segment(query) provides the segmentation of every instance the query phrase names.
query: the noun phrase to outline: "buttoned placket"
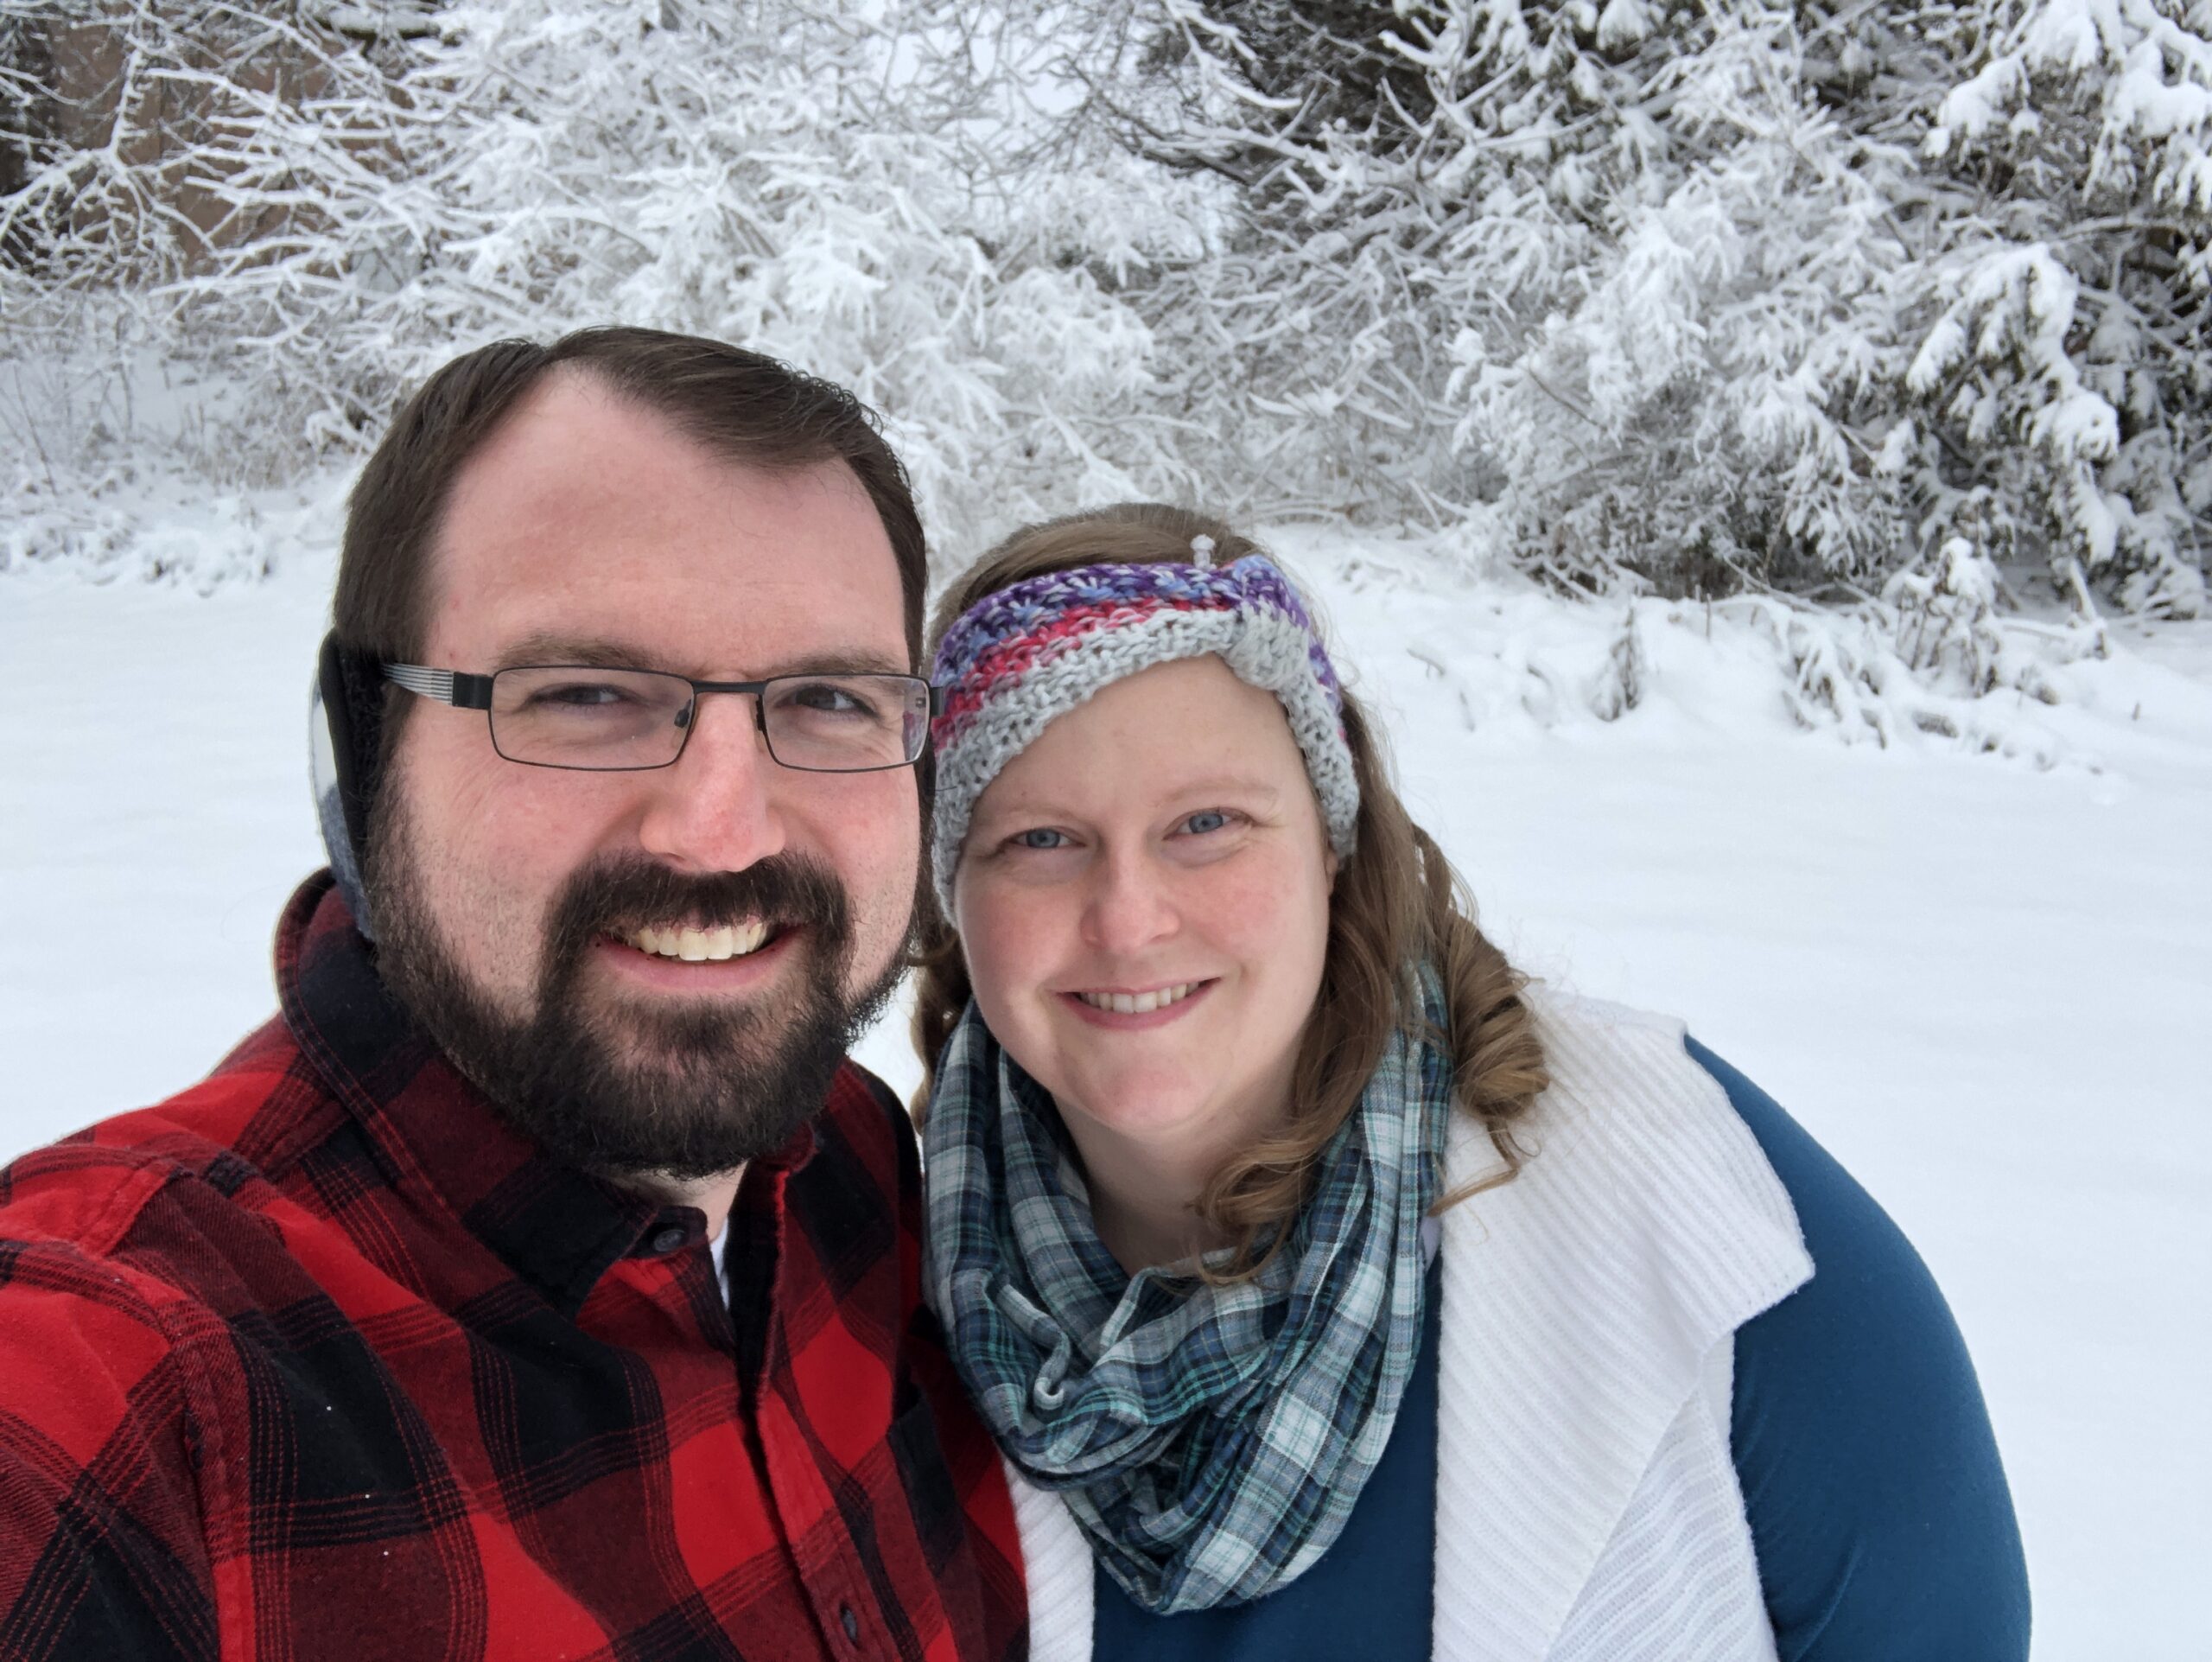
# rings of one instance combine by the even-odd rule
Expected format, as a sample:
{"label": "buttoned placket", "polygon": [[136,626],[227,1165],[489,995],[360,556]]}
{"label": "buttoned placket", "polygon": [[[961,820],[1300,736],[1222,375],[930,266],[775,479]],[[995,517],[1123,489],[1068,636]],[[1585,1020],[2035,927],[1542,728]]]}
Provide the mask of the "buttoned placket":
{"label": "buttoned placket", "polygon": [[[779,1525],[830,1655],[860,1659],[876,1653],[883,1625],[869,1589],[869,1580],[836,1498],[824,1481],[813,1452],[782,1400],[766,1388],[752,1391],[753,1430],[764,1461]],[[760,1175],[772,1182],[771,1214],[775,1219],[778,1287],[789,1260],[785,1253],[787,1170],[780,1168]],[[835,1544],[827,1553],[809,1548],[810,1532],[793,1520],[829,1519],[833,1527],[811,1532]]]}

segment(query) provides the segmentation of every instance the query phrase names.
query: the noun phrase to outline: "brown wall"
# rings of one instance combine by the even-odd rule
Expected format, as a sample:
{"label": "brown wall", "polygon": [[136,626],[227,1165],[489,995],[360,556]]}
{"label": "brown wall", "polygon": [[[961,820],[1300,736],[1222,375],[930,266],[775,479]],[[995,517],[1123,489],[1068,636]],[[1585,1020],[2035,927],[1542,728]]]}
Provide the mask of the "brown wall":
{"label": "brown wall", "polygon": [[[221,86],[194,86],[170,71],[208,73],[247,96],[275,94],[293,106],[331,92],[338,80],[334,60],[373,71],[394,67],[398,33],[421,33],[430,19],[408,0],[384,8],[388,32],[381,40],[331,25],[375,21],[364,7],[294,5],[262,0],[276,28],[153,0],[138,6],[118,0],[103,9],[71,8],[73,19],[15,24],[16,38],[3,41],[12,67],[36,80],[40,95],[7,108],[5,125],[28,127],[43,156],[114,148],[115,163],[84,169],[81,192],[67,208],[69,231],[92,234],[101,263],[144,277],[188,271],[265,234],[284,221],[277,209],[242,213],[200,180],[236,169],[224,162],[249,105]],[[20,144],[0,144],[0,194],[21,188],[38,161]],[[23,260],[30,245],[20,236],[1,255]]]}

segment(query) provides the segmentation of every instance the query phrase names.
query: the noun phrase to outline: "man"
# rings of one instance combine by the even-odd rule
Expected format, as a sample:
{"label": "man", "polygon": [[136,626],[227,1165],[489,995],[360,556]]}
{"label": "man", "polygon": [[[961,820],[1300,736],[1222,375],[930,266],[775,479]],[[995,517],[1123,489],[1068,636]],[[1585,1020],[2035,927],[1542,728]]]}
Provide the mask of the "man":
{"label": "man", "polygon": [[1000,1658],[1027,1644],[1010,1501],[918,1299],[917,1168],[911,1130],[886,1091],[842,1055],[896,981],[919,878],[923,539],[899,465],[850,396],[751,353],[683,336],[607,329],[469,353],[423,387],[366,467],[352,499],[323,676],[332,863],[289,902],[276,948],[282,1015],[183,1094],[26,1157],[0,1176],[0,1658]]}

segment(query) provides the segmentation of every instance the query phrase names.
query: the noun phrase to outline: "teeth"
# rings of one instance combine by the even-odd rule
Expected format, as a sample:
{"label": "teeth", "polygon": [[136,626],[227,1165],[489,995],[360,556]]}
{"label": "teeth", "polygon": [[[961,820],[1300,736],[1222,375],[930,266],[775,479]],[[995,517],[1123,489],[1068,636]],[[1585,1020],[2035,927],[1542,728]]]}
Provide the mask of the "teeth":
{"label": "teeth", "polygon": [[1198,984],[1189,983],[1139,994],[1078,992],[1076,997],[1095,1008],[1125,1014],[1147,1013],[1177,1003],[1188,996]]}
{"label": "teeth", "polygon": [[767,927],[763,920],[754,920],[735,926],[721,926],[706,931],[692,927],[641,927],[627,935],[628,943],[639,950],[652,955],[690,962],[723,961],[756,952],[767,937]]}

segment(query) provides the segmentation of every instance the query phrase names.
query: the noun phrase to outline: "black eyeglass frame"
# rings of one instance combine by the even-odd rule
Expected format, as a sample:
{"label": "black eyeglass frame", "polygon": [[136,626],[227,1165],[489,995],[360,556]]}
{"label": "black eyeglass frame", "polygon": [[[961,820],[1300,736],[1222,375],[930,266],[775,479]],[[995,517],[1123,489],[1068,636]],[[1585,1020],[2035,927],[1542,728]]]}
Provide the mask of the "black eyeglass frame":
{"label": "black eyeglass frame", "polygon": [[681,757],[696,725],[696,704],[702,695],[753,694],[753,723],[772,761],[791,771],[849,774],[892,771],[917,766],[927,757],[931,749],[930,724],[925,722],[916,753],[902,761],[849,768],[819,768],[791,764],[777,755],[765,718],[766,691],[780,683],[862,678],[906,683],[924,688],[931,722],[942,713],[944,691],[919,676],[874,671],[823,671],[792,673],[747,681],[702,681],[671,672],[626,666],[617,670],[607,665],[537,664],[511,665],[513,670],[572,670],[583,672],[649,674],[686,684],[691,690],[691,717],[679,723],[682,735],[674,755],[664,761],[617,767],[595,767],[516,758],[500,748],[492,715],[494,682],[498,673],[480,674],[388,661],[380,666],[384,678],[420,697],[458,709],[482,710],[486,715],[487,735],[497,755],[512,763],[565,771],[614,772],[654,771],[674,765]]}

